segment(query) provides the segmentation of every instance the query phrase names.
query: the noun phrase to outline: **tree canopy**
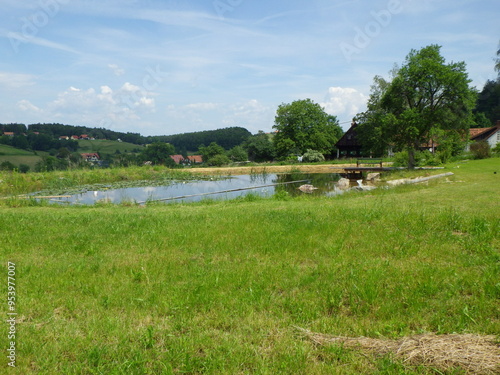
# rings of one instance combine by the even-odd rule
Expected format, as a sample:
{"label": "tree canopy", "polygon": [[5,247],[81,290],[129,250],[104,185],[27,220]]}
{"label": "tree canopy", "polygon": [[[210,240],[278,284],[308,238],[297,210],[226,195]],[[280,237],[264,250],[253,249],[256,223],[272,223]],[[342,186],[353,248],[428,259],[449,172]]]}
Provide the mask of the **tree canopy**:
{"label": "tree canopy", "polygon": [[334,150],[334,145],[341,136],[342,131],[335,116],[328,115],[319,104],[315,103],[310,99],[298,100],[288,104],[283,103],[278,108],[273,128],[277,130],[273,140],[278,157],[286,157],[292,154],[303,154],[309,149],[318,151],[324,154],[329,154]]}
{"label": "tree canopy", "polygon": [[257,134],[253,135],[246,140],[243,144],[243,148],[248,152],[248,157],[251,161],[260,162],[266,161],[273,160],[275,155],[274,146],[270,139],[270,135],[267,134],[260,130]]}
{"label": "tree canopy", "polygon": [[418,50],[412,50],[408,55],[403,66],[399,69],[391,82],[382,88],[379,96],[373,95],[376,111],[365,113],[371,123],[374,132],[385,138],[387,142],[398,148],[407,150],[409,155],[409,167],[413,168],[415,164],[414,155],[421,145],[428,142],[431,138],[441,130],[465,134],[472,122],[472,111],[476,96],[475,91],[469,87],[469,81],[464,62],[453,63],[446,63],[440,52],[440,45],[431,45]]}
{"label": "tree canopy", "polygon": [[214,142],[221,146],[227,150],[235,146],[242,144],[251,134],[247,129],[240,127],[231,127],[220,129],[185,133],[166,136],[158,136],[146,137],[146,141],[160,141],[169,143],[173,145],[179,150],[197,151],[200,145],[206,145]]}
{"label": "tree canopy", "polygon": [[141,158],[144,161],[150,161],[155,165],[159,164],[163,165],[172,166],[174,163],[170,156],[174,154],[175,148],[171,144],[159,142],[156,142],[149,145],[142,151]]}

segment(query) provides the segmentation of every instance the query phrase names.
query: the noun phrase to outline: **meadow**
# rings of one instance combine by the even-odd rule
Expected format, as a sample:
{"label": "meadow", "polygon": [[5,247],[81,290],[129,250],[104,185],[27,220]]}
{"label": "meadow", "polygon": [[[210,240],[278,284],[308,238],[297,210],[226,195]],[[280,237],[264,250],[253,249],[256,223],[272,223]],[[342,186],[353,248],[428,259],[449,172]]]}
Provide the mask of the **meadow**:
{"label": "meadow", "polygon": [[107,140],[78,140],[79,152],[86,153],[91,153],[96,152],[104,154],[115,154],[118,150],[120,153],[129,152],[137,152],[138,150],[142,150],[145,146],[130,143],[126,142],[122,142]]}
{"label": "meadow", "polygon": [[[5,200],[0,205],[0,244],[6,280],[8,262],[15,263],[17,303],[16,367],[4,373],[29,374],[398,374],[465,374],[464,368],[443,372],[432,367],[409,365],[389,355],[369,355],[342,345],[318,345],[302,335],[296,327],[340,336],[396,339],[420,333],[471,333],[494,336],[500,332],[500,217],[499,212],[500,158],[449,164],[444,170],[456,173],[450,179],[364,192],[354,192],[330,198],[290,198],[283,194],[267,199],[250,195],[233,201],[206,201],[190,204],[108,205],[62,207],[22,200]],[[0,338],[1,348],[8,348],[6,325]],[[7,358],[2,358],[2,372],[7,366]],[[7,295],[6,282],[1,293]]]}
{"label": "meadow", "polygon": [[42,160],[42,156],[46,156],[49,154],[46,152],[39,151],[36,153],[29,151],[16,148],[11,146],[0,144],[0,163],[7,161],[14,164],[17,168],[21,164],[27,165],[33,170],[38,162]]}

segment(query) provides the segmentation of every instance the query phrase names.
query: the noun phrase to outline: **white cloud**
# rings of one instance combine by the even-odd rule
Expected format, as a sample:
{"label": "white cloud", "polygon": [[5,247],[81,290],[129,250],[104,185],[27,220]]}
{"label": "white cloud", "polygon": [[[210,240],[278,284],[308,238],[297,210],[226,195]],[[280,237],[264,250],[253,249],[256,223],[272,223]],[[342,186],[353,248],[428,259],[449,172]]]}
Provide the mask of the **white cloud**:
{"label": "white cloud", "polygon": [[129,92],[133,92],[140,91],[141,89],[140,87],[132,84],[128,82],[126,82],[122,87],[121,89],[124,91]]}
{"label": "white cloud", "polygon": [[194,104],[190,104],[183,106],[187,109],[198,110],[213,110],[217,108],[219,104],[215,103],[192,103]]}
{"label": "white cloud", "polygon": [[155,106],[155,101],[153,98],[141,97],[138,102],[139,107],[140,106],[143,106],[149,108],[154,108]]}
{"label": "white cloud", "polygon": [[22,111],[31,112],[41,112],[40,108],[39,108],[31,103],[30,101],[26,100],[22,100],[17,103],[17,107]]}
{"label": "white cloud", "polygon": [[358,113],[364,111],[369,97],[353,88],[333,87],[329,87],[328,93],[325,97],[324,102],[320,104],[328,114],[335,115],[340,120],[349,120],[354,117]]}
{"label": "white cloud", "polygon": [[121,68],[116,64],[108,64],[108,67],[112,70],[114,75],[119,76],[125,74],[125,70]]}
{"label": "white cloud", "polygon": [[27,74],[22,74],[7,72],[0,72],[0,87],[3,86],[7,88],[16,89],[29,86],[34,85],[34,76]]}

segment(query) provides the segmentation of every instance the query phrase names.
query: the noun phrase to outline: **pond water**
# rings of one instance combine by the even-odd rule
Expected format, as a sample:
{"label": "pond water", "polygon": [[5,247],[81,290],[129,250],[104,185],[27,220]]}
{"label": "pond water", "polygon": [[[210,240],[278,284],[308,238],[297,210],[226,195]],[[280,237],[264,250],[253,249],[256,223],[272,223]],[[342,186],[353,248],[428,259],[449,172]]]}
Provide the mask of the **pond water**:
{"label": "pond water", "polygon": [[[126,202],[144,203],[148,201],[181,202],[192,202],[207,199],[232,199],[249,194],[256,194],[262,196],[271,196],[280,191],[285,191],[292,196],[307,194],[319,196],[332,196],[343,192],[337,188],[336,183],[341,177],[337,174],[305,174],[301,173],[283,174],[275,174],[268,173],[264,174],[232,176],[224,179],[197,181],[186,181],[176,182],[163,186],[154,186],[119,188],[112,188],[97,190],[91,190],[72,195],[68,197],[50,199],[55,203],[84,204],[89,205],[99,202],[119,203]],[[305,184],[313,185],[315,189],[310,192],[302,192],[299,187]]]}

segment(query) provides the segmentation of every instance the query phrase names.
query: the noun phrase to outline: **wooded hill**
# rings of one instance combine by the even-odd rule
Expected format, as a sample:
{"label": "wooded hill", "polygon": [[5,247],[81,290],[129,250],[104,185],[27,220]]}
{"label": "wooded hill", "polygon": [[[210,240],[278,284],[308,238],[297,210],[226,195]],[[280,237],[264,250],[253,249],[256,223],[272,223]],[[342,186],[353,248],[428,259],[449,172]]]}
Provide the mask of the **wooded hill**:
{"label": "wooded hill", "polygon": [[141,134],[129,132],[125,133],[102,128],[93,128],[82,126],[65,125],[56,123],[44,124],[33,124],[27,125],[17,124],[0,124],[0,135],[6,132],[12,132],[16,135],[27,135],[37,133],[50,136],[52,138],[57,139],[62,136],[80,136],[84,134],[91,138],[113,140],[119,140],[139,145],[148,144],[155,142],[164,142],[172,144],[177,150],[197,151],[200,145],[208,145],[213,142],[215,142],[226,149],[239,145],[252,135],[247,129],[240,127],[230,127],[221,129],[160,136],[142,136]]}

